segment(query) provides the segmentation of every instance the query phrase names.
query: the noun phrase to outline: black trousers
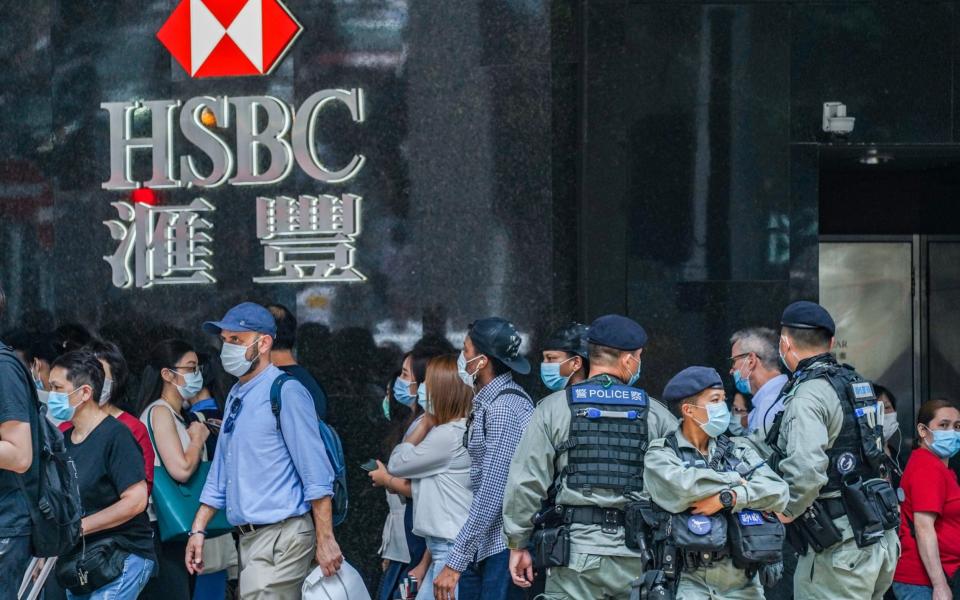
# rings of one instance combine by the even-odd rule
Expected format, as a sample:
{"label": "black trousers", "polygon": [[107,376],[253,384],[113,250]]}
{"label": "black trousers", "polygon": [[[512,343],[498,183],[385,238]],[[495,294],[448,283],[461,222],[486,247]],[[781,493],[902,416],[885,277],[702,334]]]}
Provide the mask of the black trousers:
{"label": "black trousers", "polygon": [[158,526],[153,522],[155,543],[158,560],[158,571],[138,597],[142,600],[170,600],[182,598],[188,600],[192,598],[195,578],[186,571],[185,561],[186,541],[176,541],[160,542]]}

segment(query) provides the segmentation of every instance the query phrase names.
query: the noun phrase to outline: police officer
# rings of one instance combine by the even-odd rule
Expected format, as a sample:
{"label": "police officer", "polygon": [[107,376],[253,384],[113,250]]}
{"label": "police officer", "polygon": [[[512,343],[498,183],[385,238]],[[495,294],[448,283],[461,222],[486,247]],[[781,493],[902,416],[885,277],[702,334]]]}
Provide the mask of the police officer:
{"label": "police officer", "polygon": [[585,380],[589,371],[587,340],[587,326],[576,322],[570,322],[550,334],[543,344],[543,361],[540,368],[541,380],[548,389],[554,392],[559,391],[570,385],[575,385]]}
{"label": "police officer", "polygon": [[665,406],[634,386],[641,373],[641,355],[648,336],[639,324],[621,315],[606,315],[592,322],[588,334],[590,370],[588,380],[548,396],[539,403],[512,460],[504,501],[504,530],[511,553],[509,570],[516,585],[529,588],[533,577],[533,558],[527,547],[534,529],[531,517],[554,490],[553,527],[538,532],[540,539],[534,541],[539,564],[549,567],[545,596],[577,600],[630,597],[630,583],[644,571],[641,553],[627,546],[624,508],[642,489],[643,458],[648,439],[662,437],[675,428],[677,422]]}
{"label": "police officer", "polygon": [[789,305],[782,314],[779,356],[792,374],[782,393],[784,410],[776,419],[764,441],[772,453],[767,459],[789,485],[791,496],[781,518],[800,551],[794,581],[795,597],[814,600],[881,598],[890,585],[899,554],[899,542],[894,528],[899,521],[894,491],[883,479],[889,472],[882,449],[882,421],[878,417],[878,401],[870,386],[850,366],[839,364],[830,352],[834,342],[835,324],[828,312],[815,302],[801,301]]}
{"label": "police officer", "polygon": [[721,518],[727,533],[717,539],[722,543],[715,549],[707,548],[698,552],[683,552],[682,541],[672,544],[684,562],[676,596],[677,600],[702,599],[754,600],[765,597],[757,573],[764,566],[759,563],[734,565],[734,556],[741,557],[732,547],[732,527],[739,526],[747,535],[760,528],[773,529],[780,537],[764,549],[772,556],[767,562],[777,563],[782,545],[783,528],[771,513],[783,511],[789,498],[787,484],[768,467],[752,447],[739,438],[726,438],[723,434],[727,429],[729,417],[722,380],[715,369],[694,365],[683,370],[670,380],[663,392],[662,399],[682,417],[680,427],[663,438],[652,442],[645,458],[644,485],[653,502],[666,511],[687,517],[678,521],[684,528],[697,527],[692,539],[699,544],[705,537],[704,530]]}

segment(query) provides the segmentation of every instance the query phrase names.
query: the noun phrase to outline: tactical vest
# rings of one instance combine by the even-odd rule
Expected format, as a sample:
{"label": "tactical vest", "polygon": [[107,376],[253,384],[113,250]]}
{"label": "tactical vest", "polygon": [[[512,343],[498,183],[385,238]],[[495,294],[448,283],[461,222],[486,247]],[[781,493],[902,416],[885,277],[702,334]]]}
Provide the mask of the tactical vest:
{"label": "tactical vest", "polygon": [[[828,481],[819,494],[841,491],[841,480],[848,474],[859,475],[862,479],[883,478],[888,474],[889,462],[883,450],[883,437],[881,416],[883,412],[870,382],[863,379],[850,365],[840,365],[831,354],[823,354],[812,358],[809,365],[798,369],[782,392],[789,397],[801,383],[820,378],[826,379],[838,396],[843,414],[843,423],[839,434],[831,448],[827,450],[828,464]],[[768,433],[768,441],[775,450],[770,464],[780,473],[779,464],[781,458],[778,442],[784,412],[780,412]]]}
{"label": "tactical vest", "polygon": [[568,405],[571,412],[570,426],[568,439],[558,447],[559,451],[567,453],[568,462],[560,474],[560,480],[568,488],[589,496],[596,487],[623,493],[641,491],[643,486],[643,462],[648,443],[648,431],[647,420],[649,401],[647,394],[642,390],[617,383],[608,378],[604,383],[592,380],[567,388]]}

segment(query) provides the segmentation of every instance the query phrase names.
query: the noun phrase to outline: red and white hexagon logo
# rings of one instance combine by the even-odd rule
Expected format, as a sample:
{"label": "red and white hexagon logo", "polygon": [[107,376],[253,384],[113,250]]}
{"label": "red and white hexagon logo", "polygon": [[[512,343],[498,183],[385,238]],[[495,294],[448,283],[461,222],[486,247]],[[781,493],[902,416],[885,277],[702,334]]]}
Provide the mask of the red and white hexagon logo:
{"label": "red and white hexagon logo", "polygon": [[157,37],[189,75],[194,78],[259,75],[267,74],[276,66],[302,30],[301,26],[280,0],[181,0],[171,15],[158,32]]}

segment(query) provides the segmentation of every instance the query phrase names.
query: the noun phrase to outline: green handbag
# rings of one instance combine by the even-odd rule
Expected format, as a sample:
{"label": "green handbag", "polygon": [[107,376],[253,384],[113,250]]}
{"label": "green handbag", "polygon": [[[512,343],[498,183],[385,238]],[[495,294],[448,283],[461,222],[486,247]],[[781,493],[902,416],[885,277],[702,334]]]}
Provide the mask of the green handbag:
{"label": "green handbag", "polygon": [[[148,432],[160,465],[155,467],[152,497],[154,511],[157,517],[161,541],[185,540],[191,530],[194,517],[200,505],[200,498],[210,467],[210,462],[204,461],[200,462],[195,472],[186,483],[182,483],[173,478],[167,471],[157,447],[152,426],[152,407],[147,416]],[[233,528],[226,519],[225,511],[218,511],[214,518],[208,524],[206,530],[206,538],[211,539],[231,532]]]}

